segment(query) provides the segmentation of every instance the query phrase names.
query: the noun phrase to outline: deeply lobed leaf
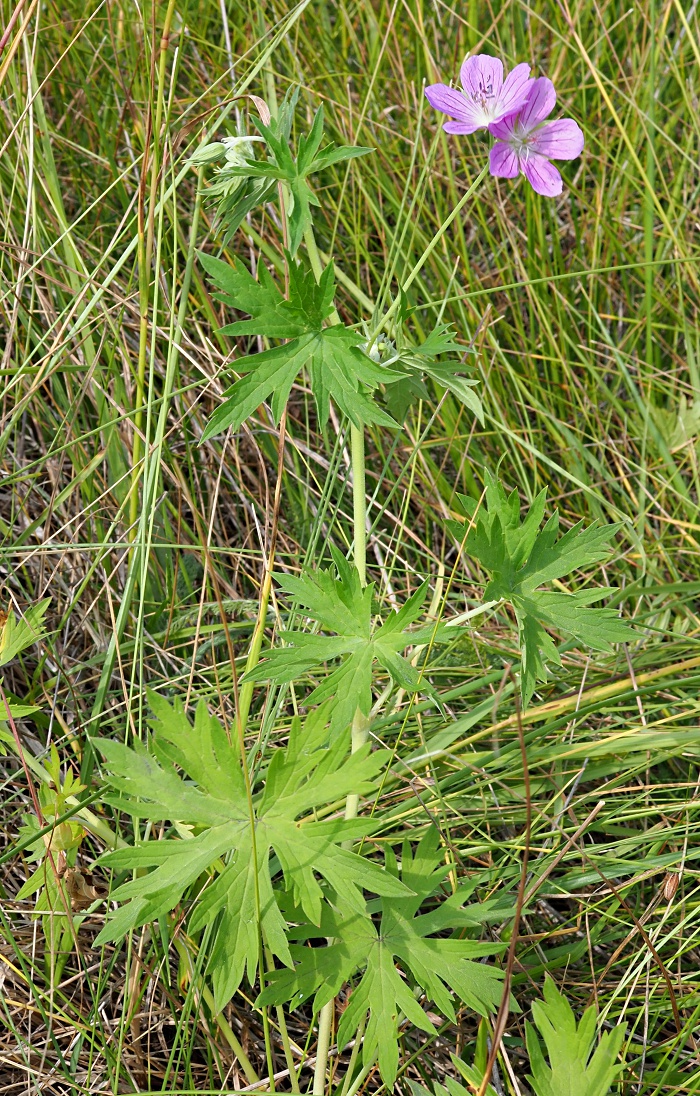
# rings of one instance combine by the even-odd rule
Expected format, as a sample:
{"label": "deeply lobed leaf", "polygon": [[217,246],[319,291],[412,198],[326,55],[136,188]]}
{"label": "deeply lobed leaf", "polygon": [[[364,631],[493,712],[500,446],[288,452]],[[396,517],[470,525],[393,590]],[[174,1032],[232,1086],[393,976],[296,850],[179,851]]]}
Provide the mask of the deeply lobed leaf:
{"label": "deeply lobed leaf", "polygon": [[442,642],[455,637],[451,630],[430,625],[422,629],[409,630],[420,614],[427,594],[428,584],[424,582],[397,613],[392,612],[380,626],[372,627],[372,606],[373,586],[362,587],[356,571],[340,553],[332,548],[335,570],[321,570],[296,576],[276,574],[279,585],[296,599],[308,617],[336,635],[329,636],[297,631],[283,631],[282,638],[291,646],[266,652],[264,660],[246,676],[248,680],[288,682],[305,672],[337,658],[344,659],[316,688],[306,700],[310,705],[332,699],[331,731],[337,733],[349,726],[357,709],[368,716],[372,701],[373,666],[378,663],[397,685],[411,692],[421,690],[433,696],[433,689],[401,653],[409,645],[428,641]]}
{"label": "deeply lobed leaf", "polygon": [[438,831],[431,827],[413,851],[408,841],[404,844],[400,871],[390,851],[387,855],[387,870],[407,887],[402,894],[381,897],[372,907],[382,914],[379,925],[340,903],[324,907],[319,928],[306,927],[294,934],[298,941],[331,938],[326,947],[291,946],[295,968],[277,972],[259,998],[259,1003],[299,1003],[313,996],[316,1010],[336,995],[341,986],[362,971],[338,1026],[338,1044],[342,1047],[369,1013],[363,1046],[364,1061],[369,1064],[377,1053],[382,1078],[389,1087],[396,1078],[398,1063],[398,1030],[401,1014],[425,1032],[434,1032],[433,1025],[411,990],[409,979],[413,979],[448,1017],[455,1019],[454,1000],[462,1001],[482,1016],[497,1008],[501,993],[501,971],[473,960],[498,951],[500,946],[457,937],[433,936],[469,923],[477,926],[493,914],[491,902],[464,907],[472,888],[464,887],[454,899],[439,905],[440,917],[417,915],[422,903],[440,890],[440,884],[449,869],[440,851]]}
{"label": "deeply lobed leaf", "polygon": [[325,269],[319,282],[288,256],[289,296],[284,297],[262,263],[256,281],[238,259],[231,265],[210,256],[200,255],[201,262],[221,292],[217,296],[228,305],[247,313],[251,319],[235,321],[222,329],[226,334],[263,336],[270,339],[288,340],[285,344],[236,359],[237,370],[245,375],[225,393],[224,401],[211,418],[202,436],[204,441],[230,427],[236,429],[266,400],[271,397],[274,417],[279,422],[296,378],[302,369],[307,368],[321,426],[329,420],[331,398],[356,427],[372,422],[389,426],[397,425],[370,396],[379,383],[395,380],[402,374],[377,366],[361,348],[362,335],[341,324],[323,326],[333,310],[335,286],[332,263]]}
{"label": "deeply lobed leaf", "polygon": [[133,748],[107,740],[100,744],[108,766],[107,781],[122,795],[111,800],[121,809],[140,818],[177,822],[180,835],[185,823],[195,831],[191,837],[152,839],[135,848],[122,848],[105,854],[100,862],[116,871],[139,871],[116,888],[111,897],[124,904],[107,922],[97,941],[119,940],[129,930],[164,916],[186,901],[188,890],[196,883],[201,892],[188,924],[193,933],[218,921],[215,944],[208,961],[218,1009],[226,1004],[246,974],[251,983],[255,982],[261,932],[272,952],[283,964],[291,965],[286,923],[277,902],[286,889],[304,919],[321,924],[329,890],[343,895],[347,908],[366,918],[363,891],[405,897],[410,891],[400,879],[346,847],[372,827],[368,822],[338,818],[318,821],[315,811],[350,794],[370,794],[387,755],[384,751],[371,752],[370,744],[348,756],[348,735],[339,737],[327,747],[329,705],[292,724],[288,746],[274,753],[262,788],[254,794],[252,828],[239,750],[201,702],[192,725],[181,706],[150,693],[155,735],[147,747],[135,741]]}
{"label": "deeply lobed leaf", "polygon": [[451,523],[452,530],[464,547],[492,575],[483,595],[486,601],[507,601],[512,605],[517,619],[521,652],[521,689],[523,704],[529,704],[538,680],[546,680],[546,663],[560,664],[558,651],[547,629],[567,635],[596,650],[610,651],[615,643],[630,639],[634,633],[611,608],[590,608],[591,603],[602,599],[610,590],[603,588],[573,592],[540,590],[543,583],[556,581],[606,558],[609,553],[609,542],[619,526],[584,528],[581,521],[559,537],[559,515],[555,512],[540,530],[545,508],[546,490],[539,493],[522,523],[517,490],[507,495],[501,484],[487,474],[484,504],[478,507],[474,500],[459,496],[469,529],[465,538],[465,525]]}
{"label": "deeply lobed leaf", "polygon": [[603,1034],[596,1048],[596,1016],[594,1007],[588,1008],[577,1025],[571,1005],[557,989],[552,979],[547,977],[545,984],[544,1001],[533,1002],[533,1020],[546,1046],[549,1062],[547,1066],[536,1031],[530,1023],[526,1023],[526,1039],[532,1075],[528,1077],[536,1096],[607,1096],[613,1082],[625,1064],[618,1060],[625,1035],[625,1024]]}

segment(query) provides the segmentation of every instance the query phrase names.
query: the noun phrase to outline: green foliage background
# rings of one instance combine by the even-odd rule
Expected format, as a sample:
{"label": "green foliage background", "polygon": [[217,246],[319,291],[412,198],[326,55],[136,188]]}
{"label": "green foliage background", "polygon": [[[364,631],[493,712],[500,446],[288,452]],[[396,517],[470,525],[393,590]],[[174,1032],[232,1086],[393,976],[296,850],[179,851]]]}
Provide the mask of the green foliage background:
{"label": "green foliage background", "polygon": [[[49,2],[26,7],[0,60],[0,327],[3,336],[2,503],[4,602],[23,609],[49,596],[48,638],[25,651],[3,676],[8,699],[40,708],[18,724],[31,770],[50,805],[50,776],[39,760],[50,741],[90,790],[100,765],[95,739],[145,736],[147,686],[186,704],[202,697],[226,724],[252,632],[272,517],[279,428],[263,408],[237,433],[198,442],[230,379],[231,338],[218,330],[228,319],[196,263],[183,296],[189,244],[218,255],[214,202],[198,204],[196,172],[186,164],[202,137],[253,129],[240,88],[271,101],[298,84],[308,127],[321,101],[332,140],[376,148],[371,156],[323,171],[314,218],[322,258],[335,258],[341,317],[351,323],[391,295],[482,166],[487,150],[482,137],[448,139],[422,97],[422,82],[452,78],[468,49],[529,61],[556,81],[560,108],[585,128],[586,154],[565,169],[565,195],[544,203],[524,186],[489,180],[430,257],[408,294],[417,340],[445,321],[471,344],[485,415],[480,426],[451,394],[414,403],[399,431],[368,429],[369,565],[386,612],[428,580],[455,613],[477,606],[490,575],[455,549],[444,522],[459,515],[458,494],[480,495],[489,469],[519,491],[523,513],[545,485],[566,529],[580,520],[619,523],[614,556],[590,579],[620,588],[614,600],[638,626],[631,642],[592,656],[560,644],[561,665],[524,715],[533,796],[532,879],[547,875],[521,925],[513,990],[527,1016],[549,970],[579,1014],[594,999],[605,1023],[627,1022],[631,1040],[621,1091],[692,1093],[699,1091],[693,1038],[698,1016],[698,683],[698,448],[700,401],[698,310],[698,11],[679,0],[450,3],[420,1],[258,4],[178,3],[159,85],[162,4]],[[90,950],[100,919],[80,925],[81,954],[39,931],[32,899],[14,899],[33,867],[10,845],[31,808],[23,771],[10,747],[2,769],[3,838],[1,1079],[52,1093],[107,1091],[206,1092],[233,1085],[235,1043],[264,1062],[264,1031],[250,1000],[240,996],[218,1019],[204,978],[208,936],[197,951],[163,918],[122,952]],[[436,823],[461,877],[476,877],[481,900],[516,887],[522,850],[524,791],[510,663],[518,660],[516,617],[486,612],[463,638],[436,651],[431,679],[444,707],[408,699],[373,726],[381,742],[410,756],[403,783],[385,787],[368,806],[381,816],[387,845]],[[277,567],[295,575],[304,563],[331,565],[330,545],[346,551],[352,535],[348,459],[333,419],[321,430],[311,393],[298,383],[289,408]],[[402,1070],[429,1083],[475,1036],[474,1014],[465,1011],[440,1041],[409,1027],[402,1035]],[[254,694],[248,744],[264,759],[289,734],[290,696],[259,686]],[[225,252],[283,269],[276,227],[257,212]],[[83,812],[82,864],[90,868],[115,826],[131,841],[144,829],[94,803]],[[148,312],[139,315],[139,207],[154,221],[154,285]],[[517,1078],[526,1077],[524,1018],[514,1016],[505,1045]],[[300,621],[273,600],[267,637]],[[138,380],[140,324],[149,330],[143,384]],[[142,173],[144,147],[157,151],[159,171]],[[583,837],[570,840],[602,799]],[[3,27],[14,6],[2,0]]]}

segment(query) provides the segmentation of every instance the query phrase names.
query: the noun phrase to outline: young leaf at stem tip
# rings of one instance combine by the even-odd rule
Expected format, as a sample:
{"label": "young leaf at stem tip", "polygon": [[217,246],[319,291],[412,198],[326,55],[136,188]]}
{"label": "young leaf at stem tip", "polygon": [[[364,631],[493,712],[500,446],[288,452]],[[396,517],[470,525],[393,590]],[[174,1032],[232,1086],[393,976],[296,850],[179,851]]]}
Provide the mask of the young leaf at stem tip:
{"label": "young leaf at stem tip", "polygon": [[334,309],[335,286],[332,263],[327,266],[318,283],[311,271],[306,271],[288,256],[289,294],[286,300],[263,263],[259,264],[258,280],[254,279],[240,260],[236,259],[233,266],[200,252],[200,261],[220,291],[215,297],[228,305],[247,313],[251,319],[232,322],[222,329],[225,334],[260,336],[287,341],[282,345],[258,353],[238,356],[235,363],[237,370],[245,375],[226,392],[223,403],[212,416],[202,436],[202,442],[230,427],[236,429],[271,395],[274,420],[279,421],[296,377],[303,368],[307,368],[321,427],[328,422],[331,398],[356,427],[372,422],[395,427],[396,423],[372,400],[371,391],[381,383],[389,384],[403,375],[378,365],[361,349],[363,336],[342,324],[323,326]]}
{"label": "young leaf at stem tip", "polygon": [[[344,1047],[369,1012],[363,1045],[363,1061],[369,1065],[377,1053],[381,1076],[388,1088],[395,1082],[398,1066],[398,1034],[401,1012],[412,1025],[433,1035],[435,1028],[411,990],[411,978],[448,1019],[455,1021],[454,998],[483,1015],[495,1010],[500,1002],[502,971],[474,960],[503,950],[501,945],[464,938],[463,931],[505,919],[513,912],[498,899],[466,905],[474,890],[475,883],[464,883],[447,899],[441,892],[441,884],[453,865],[445,862],[436,827],[430,827],[413,852],[408,840],[403,844],[400,870],[392,850],[386,850],[387,870],[411,889],[413,895],[385,896],[369,904],[370,912],[381,916],[379,923],[350,910],[344,902],[325,906],[320,927],[292,930],[290,936],[300,942],[290,948],[297,966],[292,970],[279,970],[258,999],[259,1004],[293,1001],[295,1007],[314,995],[314,1012],[337,995],[342,985],[364,970],[339,1021],[337,1044]],[[306,942],[326,936],[333,941],[326,946],[306,947]],[[439,893],[441,902],[421,914],[422,905]]]}
{"label": "young leaf at stem tip", "polygon": [[325,631],[336,633],[332,636],[298,631],[283,631],[280,636],[290,646],[265,652],[264,660],[245,676],[245,680],[287,682],[298,679],[301,674],[337,658],[343,658],[341,665],[330,673],[304,702],[313,704],[332,698],[331,734],[338,733],[350,725],[357,707],[365,716],[369,715],[372,699],[373,666],[375,662],[385,669],[398,686],[412,693],[421,690],[431,697],[435,695],[431,686],[401,653],[407,646],[429,642],[446,642],[455,638],[455,629],[429,624],[412,631],[406,629],[419,618],[427,594],[428,582],[424,582],[397,612],[391,612],[382,624],[372,627],[373,583],[363,588],[356,569],[331,545],[336,570],[321,570],[296,576],[275,574],[278,585],[301,605],[306,616],[319,623]]}
{"label": "young leaf at stem tip", "polygon": [[538,680],[546,680],[546,662],[562,665],[559,653],[546,629],[568,634],[581,643],[596,650],[610,652],[614,643],[632,639],[635,633],[620,620],[616,611],[608,608],[589,608],[591,604],[614,592],[613,588],[601,588],[572,592],[541,590],[543,584],[561,579],[579,569],[604,560],[609,554],[608,542],[618,529],[617,525],[584,527],[581,520],[559,538],[559,516],[557,511],[540,527],[544,515],[546,488],[535,499],[524,522],[520,522],[520,502],[517,489],[507,495],[502,485],[487,473],[484,503],[477,509],[477,502],[465,496],[458,496],[467,523],[474,523],[464,540],[465,523],[449,522],[454,537],[464,545],[465,552],[477,560],[491,576],[484,592],[484,601],[506,601],[512,605],[517,619],[521,652],[521,689],[523,706],[530,702]]}
{"label": "young leaf at stem tip", "polygon": [[194,933],[217,921],[216,939],[207,961],[217,1009],[224,1008],[245,975],[253,985],[257,975],[261,931],[271,952],[284,964],[292,965],[287,939],[288,927],[278,906],[278,891],[285,888],[304,919],[318,925],[322,920],[327,888],[343,894],[347,909],[364,915],[363,888],[379,894],[408,896],[408,887],[376,863],[344,847],[372,830],[372,822],[339,818],[317,822],[316,811],[353,793],[364,795],[372,792],[389,751],[371,751],[370,744],[348,756],[349,736],[341,736],[328,748],[328,704],[311,713],[303,724],[293,719],[287,747],[274,752],[261,789],[254,794],[255,829],[252,833],[240,749],[200,701],[193,727],[178,700],[172,704],[149,692],[155,734],[146,747],[136,740],[133,748],[104,738],[99,746],[106,759],[106,779],[120,795],[106,797],[113,807],[144,820],[177,822],[192,829],[192,837],[165,837],[103,854],[98,863],[119,872],[140,872],[117,887],[110,897],[122,904],[98,935],[97,944],[119,940],[132,929],[154,921],[186,902],[192,885],[199,894],[188,921],[188,930]]}
{"label": "young leaf at stem tip", "polygon": [[219,164],[214,179],[207,189],[207,198],[217,200],[216,227],[223,229],[223,246],[227,245],[247,215],[254,209],[273,199],[277,192],[277,182],[273,179],[254,177],[252,169],[246,176],[241,176],[238,169],[255,163],[254,154],[254,142],[263,142],[263,138],[240,135],[199,146],[188,162],[195,168],[211,164]]}
{"label": "young leaf at stem tip", "polygon": [[[207,198],[214,198],[217,204],[215,228],[223,234],[222,246],[226,247],[248,214],[253,210],[274,199],[278,192],[277,179],[258,174],[256,170],[255,145],[264,142],[264,137],[254,137],[240,131],[223,139],[199,146],[188,162],[195,167],[217,163],[216,173],[206,192]],[[279,135],[288,142],[298,97],[298,89],[287,93],[279,107],[278,118],[271,123]],[[259,111],[269,118],[269,111],[265,102],[251,96]]]}
{"label": "young leaf at stem tip", "polygon": [[290,143],[289,129],[272,121],[268,126],[257,120],[256,125],[265,140],[271,159],[267,162],[252,160],[233,171],[248,179],[258,178],[282,181],[286,185],[291,199],[287,211],[290,233],[289,246],[292,256],[296,255],[305,233],[312,225],[311,206],[319,206],[318,201],[308,181],[309,177],[335,164],[368,154],[374,150],[368,147],[352,146],[336,146],[332,143],[321,149],[324,124],[324,113],[322,104],[316,113],[309,135],[299,137],[296,156],[293,152]]}
{"label": "young leaf at stem tip", "polygon": [[[335,164],[373,152],[372,148],[353,146],[335,146],[332,142],[320,150],[323,133],[323,106],[318,110],[309,137],[300,136],[296,157],[291,149],[291,129],[298,97],[298,88],[288,93],[280,105],[277,118],[270,118],[266,103],[251,95],[266,121],[256,123],[262,136],[256,137],[242,132],[199,146],[188,161],[194,167],[217,164],[216,173],[206,195],[217,200],[217,227],[223,230],[223,246],[227,245],[249,212],[277,197],[279,181],[286,185],[288,197],[287,215],[290,229],[290,251],[296,254],[305,233],[312,225],[311,206],[319,204],[308,181],[309,177]],[[268,160],[256,160],[255,143],[264,143]]]}

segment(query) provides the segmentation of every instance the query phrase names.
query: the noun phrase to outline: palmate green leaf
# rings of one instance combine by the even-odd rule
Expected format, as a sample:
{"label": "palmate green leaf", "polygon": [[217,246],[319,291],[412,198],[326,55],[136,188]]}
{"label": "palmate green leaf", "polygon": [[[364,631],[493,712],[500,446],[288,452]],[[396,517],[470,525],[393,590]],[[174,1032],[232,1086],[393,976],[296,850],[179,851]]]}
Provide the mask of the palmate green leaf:
{"label": "palmate green leaf", "polygon": [[236,359],[236,368],[245,375],[225,393],[224,401],[214,414],[203,433],[203,441],[230,427],[236,429],[263,402],[271,397],[274,417],[279,421],[295,379],[302,369],[307,368],[321,426],[328,422],[331,398],[356,427],[372,422],[389,426],[397,425],[372,399],[371,391],[381,383],[389,383],[401,375],[378,365],[361,349],[362,335],[340,324],[323,326],[333,310],[335,286],[332,264],[326,267],[318,284],[313,274],[289,259],[289,296],[286,300],[264,265],[260,263],[258,280],[254,279],[239,259],[232,265],[202,253],[201,262],[220,291],[216,296],[228,305],[249,314],[250,319],[235,321],[222,329],[225,334],[261,336],[288,341],[283,345]]}
{"label": "palmate green leaf", "polygon": [[279,422],[297,375],[310,359],[309,343],[313,341],[314,336],[307,336],[292,343],[244,359],[242,368],[253,368],[250,372],[225,392],[223,404],[212,415],[202,436],[202,443],[231,427],[235,430],[272,394],[272,410],[275,421]]}
{"label": "palmate green leaf", "polygon": [[520,504],[517,490],[507,494],[501,485],[487,474],[485,501],[478,509],[473,499],[458,496],[467,520],[473,524],[464,541],[465,524],[450,522],[454,535],[492,576],[483,594],[486,601],[507,601],[513,606],[518,624],[522,660],[521,681],[523,704],[529,704],[538,680],[546,680],[546,663],[560,664],[559,652],[547,629],[566,635],[595,650],[610,651],[615,643],[631,639],[635,634],[612,609],[589,607],[614,590],[603,588],[572,592],[541,590],[541,586],[599,562],[609,555],[609,541],[620,526],[591,526],[585,529],[581,521],[559,537],[559,512],[554,513],[541,529],[546,497],[545,489],[536,497],[524,521],[520,521]]}
{"label": "palmate green leaf", "polygon": [[245,676],[247,680],[285,683],[296,679],[303,673],[339,657],[344,659],[308,697],[307,703],[312,704],[332,699],[331,731],[336,734],[350,725],[357,709],[368,716],[372,701],[372,672],[375,662],[387,671],[396,684],[411,692],[421,690],[432,697],[433,689],[401,653],[407,646],[429,641],[444,642],[454,638],[454,630],[427,625],[420,629],[408,630],[421,614],[429,583],[423,583],[397,612],[392,612],[382,624],[373,626],[372,615],[373,584],[362,588],[356,569],[336,550],[331,548],[336,568],[306,573],[298,577],[279,573],[275,577],[280,587],[297,601],[307,616],[327,631],[337,633],[331,636],[284,630],[280,636],[290,646],[267,652],[263,661]]}
{"label": "palmate green leaf", "polygon": [[[253,330],[243,326],[243,333],[264,333],[281,338],[292,338],[305,332],[305,325],[295,325],[286,308],[284,297],[264,264],[260,264],[257,281],[238,257],[232,265],[200,251],[198,258],[218,290],[214,297],[226,304],[250,315]],[[264,332],[254,331],[255,323],[258,319],[267,327]],[[224,330],[240,331],[239,325],[231,325]]]}
{"label": "palmate green leaf", "polygon": [[526,1023],[526,1040],[532,1074],[527,1079],[533,1088],[535,1096],[607,1096],[613,1082],[624,1067],[624,1062],[618,1060],[625,1036],[625,1025],[619,1025],[611,1031],[603,1033],[596,1048],[596,1013],[593,1006],[585,1011],[578,1025],[569,1002],[559,993],[553,980],[547,976],[544,992],[544,1001],[533,1001],[533,1019],[545,1045],[549,1061],[547,1066],[537,1033],[530,1023]]}
{"label": "palmate green leaf", "polygon": [[364,913],[363,889],[386,895],[407,895],[406,885],[381,867],[343,846],[367,833],[372,823],[339,819],[317,822],[314,811],[353,792],[364,795],[372,791],[388,753],[364,748],[348,757],[348,736],[340,737],[327,748],[329,705],[308,715],[305,725],[294,719],[287,747],[274,753],[261,789],[254,792],[255,831],[252,830],[238,746],[200,702],[193,727],[179,703],[171,705],[151,692],[149,699],[154,715],[154,737],[146,747],[135,742],[133,748],[106,740],[100,745],[107,762],[107,780],[120,795],[109,802],[142,819],[175,821],[200,832],[190,838],[168,838],[106,853],[99,862],[117,871],[139,871],[139,875],[120,884],[111,897],[123,904],[97,937],[100,943],[120,939],[127,931],[166,915],[184,901],[194,883],[204,887],[189,919],[189,930],[195,932],[218,920],[217,937],[208,961],[217,1008],[222,1008],[235,992],[245,974],[253,984],[256,974],[261,930],[273,954],[284,964],[292,963],[287,941],[287,926],[278,905],[274,885],[283,885],[304,917],[319,925],[326,897],[319,879],[344,897],[347,908]]}
{"label": "palmate green leaf", "polygon": [[432,910],[422,915],[418,912],[425,901],[435,895],[450,868],[439,851],[437,830],[431,828],[413,851],[407,841],[403,846],[400,873],[390,851],[387,855],[387,869],[413,892],[398,896],[384,896],[369,906],[381,916],[379,924],[338,903],[338,907],[324,906],[319,929],[309,927],[291,932],[299,942],[328,937],[333,941],[325,947],[294,944],[291,949],[296,968],[278,971],[258,999],[258,1004],[292,1002],[296,1005],[313,996],[315,1011],[333,998],[344,984],[363,971],[343,1013],[338,1030],[338,1046],[345,1044],[369,1012],[363,1047],[364,1062],[369,1064],[377,1053],[382,1080],[390,1087],[395,1080],[398,1063],[398,1026],[402,1015],[427,1033],[435,1029],[411,989],[411,979],[448,1018],[455,1020],[455,998],[484,1016],[497,1007],[501,996],[501,971],[474,960],[498,951],[500,946],[454,936],[434,935],[467,926],[475,928],[487,921],[503,919],[509,912],[494,902],[465,906],[474,889],[466,884]]}

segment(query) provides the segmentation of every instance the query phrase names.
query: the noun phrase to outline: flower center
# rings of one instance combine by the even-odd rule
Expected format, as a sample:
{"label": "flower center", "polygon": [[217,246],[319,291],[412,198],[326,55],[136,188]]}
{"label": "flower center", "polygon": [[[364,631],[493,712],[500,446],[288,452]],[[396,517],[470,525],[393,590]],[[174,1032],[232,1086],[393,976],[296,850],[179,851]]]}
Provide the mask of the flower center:
{"label": "flower center", "polygon": [[533,131],[519,130],[514,130],[511,138],[508,142],[518,156],[524,159],[528,159],[530,153],[535,143],[535,136]]}
{"label": "flower center", "polygon": [[493,82],[490,80],[487,82],[480,80],[479,85],[479,90],[475,98],[481,107],[486,112],[488,112],[490,105],[489,101],[495,99],[495,96],[493,90]]}

